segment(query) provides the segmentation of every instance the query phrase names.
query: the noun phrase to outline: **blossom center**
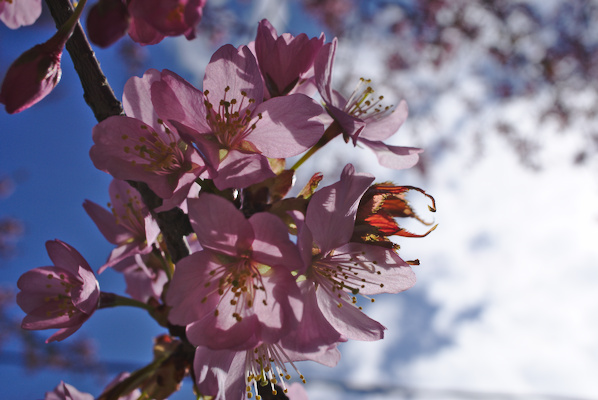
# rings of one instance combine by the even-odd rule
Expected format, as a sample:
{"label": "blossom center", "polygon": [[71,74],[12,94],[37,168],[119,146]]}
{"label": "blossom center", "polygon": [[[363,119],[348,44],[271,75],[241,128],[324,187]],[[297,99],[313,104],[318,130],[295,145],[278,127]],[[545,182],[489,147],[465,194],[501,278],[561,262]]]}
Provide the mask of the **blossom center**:
{"label": "blossom center", "polygon": [[71,297],[71,291],[74,287],[81,286],[81,283],[75,278],[69,274],[63,273],[55,273],[51,272],[47,274],[48,282],[46,288],[55,292],[56,294],[52,296],[48,296],[44,297],[44,302],[52,304],[52,310],[46,312],[46,317],[61,317],[67,315],[70,319],[76,312],[80,312],[73,304]]}
{"label": "blossom center", "polygon": [[148,131],[149,135],[135,138],[123,133],[121,139],[126,143],[122,150],[126,153],[135,155],[137,159],[130,160],[133,166],[140,164],[146,171],[155,173],[159,175],[168,175],[184,168],[184,152],[188,145],[181,140],[177,139],[169,128],[165,126],[163,120],[157,119],[158,123],[163,126],[165,134],[161,135],[150,127],[144,124],[139,127]]}
{"label": "blossom center", "polygon": [[[328,288],[340,298],[343,296],[341,292],[350,292],[353,296],[359,294],[360,290],[365,288],[366,283],[372,284],[374,282],[368,277],[374,275],[381,275],[381,271],[378,267],[378,262],[374,260],[369,260],[366,256],[366,252],[341,253],[336,254],[332,253],[323,258],[316,258],[312,264],[312,271],[322,277],[328,282]],[[352,296],[352,303],[356,304],[357,298]],[[379,283],[380,287],[383,288],[385,284]],[[374,298],[369,300],[374,302]]]}
{"label": "blossom center", "polygon": [[227,86],[224,91],[224,98],[220,100],[216,106],[208,100],[209,90],[203,91],[206,98],[204,102],[207,109],[206,119],[219,143],[226,149],[242,149],[244,146],[244,140],[256,127],[257,122],[262,119],[262,114],[252,115],[251,109],[255,103],[255,99],[247,98],[247,92],[240,90],[240,101],[236,97],[228,98],[231,86]]}
{"label": "blossom center", "polygon": [[[214,290],[209,293],[202,299],[202,303],[206,301],[208,296],[216,292],[220,298],[218,305],[214,313],[217,317],[220,313],[219,308],[230,310],[230,316],[240,323],[247,310],[253,308],[256,298],[261,291],[265,294],[265,288],[262,280],[262,276],[258,265],[253,262],[246,256],[231,260],[229,256],[221,255],[217,255],[224,262],[215,269],[209,272],[210,278],[205,284],[206,287],[214,286]],[[267,300],[263,299],[263,303],[267,306]]]}
{"label": "blossom center", "polygon": [[375,96],[373,95],[375,91],[370,85],[371,81],[370,79],[360,78],[359,82],[348,100],[344,108],[344,111],[353,116],[362,120],[378,120],[384,118],[394,111],[394,105],[384,106],[381,103],[385,96]]}

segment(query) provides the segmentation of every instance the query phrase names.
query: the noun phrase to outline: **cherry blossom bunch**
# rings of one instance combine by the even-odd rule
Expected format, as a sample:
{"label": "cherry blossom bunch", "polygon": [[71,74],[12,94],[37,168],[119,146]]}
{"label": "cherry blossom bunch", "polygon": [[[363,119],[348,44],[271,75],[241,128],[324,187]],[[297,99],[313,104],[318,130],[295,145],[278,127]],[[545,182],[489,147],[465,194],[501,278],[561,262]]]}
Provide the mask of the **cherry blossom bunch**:
{"label": "cherry blossom bunch", "polygon": [[[419,188],[374,182],[374,177],[347,164],[336,183],[320,188],[321,174],[317,173],[292,196],[296,169],[338,135],[348,144],[372,149],[381,165],[398,170],[416,165],[421,149],[384,144],[408,118],[406,102],[387,107],[364,78],[348,98],[333,90],[332,73],[337,41],[278,33],[266,19],[259,24],[255,42],[237,47],[228,44],[216,50],[207,66],[201,91],[170,70],[149,70],[141,77],[132,77],[125,85],[123,99],[124,115],[109,117],[94,126],[90,157],[96,167],[112,175],[109,209],[88,200],[83,206],[106,239],[116,246],[98,272],[111,268],[123,274],[129,297],[102,292],[90,266],[75,249],[59,240],[48,242],[47,249],[54,266],[32,269],[20,278],[18,303],[26,313],[23,329],[60,329],[47,340],[62,340],[74,333],[97,309],[123,305],[143,307],[168,332],[156,339],[152,364],[115,380],[98,399],[136,398],[164,399],[179,388],[184,377],[190,374],[197,396],[231,400],[265,396],[296,399],[307,398],[301,386],[286,384],[294,375],[305,381],[294,362],[310,360],[332,367],[341,359],[337,345],[350,339],[372,341],[383,339],[385,327],[364,313],[358,302],[380,293],[398,293],[415,285],[415,275],[410,266],[418,261],[404,262],[390,236],[422,237],[406,230],[397,223],[396,217],[419,218],[406,199],[408,191],[420,192],[431,200],[430,211],[435,211],[434,199]],[[46,399],[86,399],[91,397],[62,382]],[[301,156],[291,167],[287,166],[288,157]]]}

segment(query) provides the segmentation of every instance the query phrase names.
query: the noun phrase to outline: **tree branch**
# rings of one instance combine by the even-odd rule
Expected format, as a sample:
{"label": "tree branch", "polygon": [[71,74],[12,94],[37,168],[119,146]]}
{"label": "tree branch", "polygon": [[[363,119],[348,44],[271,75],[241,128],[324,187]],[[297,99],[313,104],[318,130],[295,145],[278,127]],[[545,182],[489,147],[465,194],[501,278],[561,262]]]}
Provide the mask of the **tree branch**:
{"label": "tree branch", "polygon": [[[70,55],[81,82],[84,92],[84,99],[93,112],[98,123],[111,116],[124,115],[121,102],[115,97],[114,93],[101,69],[93,51],[79,23],[78,22],[73,34],[66,44],[66,48]],[[157,221],[162,233],[173,262],[177,261],[189,254],[188,249],[182,237],[192,232],[188,218],[179,208],[160,213],[152,213]],[[69,0],[45,0],[59,29],[70,16],[74,10]],[[135,182],[130,182],[140,193],[144,202],[150,210],[162,204],[162,199],[153,193],[145,183]]]}

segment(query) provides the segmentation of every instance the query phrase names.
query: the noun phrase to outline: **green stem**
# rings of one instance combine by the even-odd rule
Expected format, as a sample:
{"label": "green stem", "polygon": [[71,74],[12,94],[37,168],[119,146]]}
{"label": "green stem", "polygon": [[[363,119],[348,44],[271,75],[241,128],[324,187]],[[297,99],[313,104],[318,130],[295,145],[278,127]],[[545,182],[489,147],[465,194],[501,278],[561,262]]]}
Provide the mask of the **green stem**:
{"label": "green stem", "polygon": [[130,298],[107,292],[101,292],[100,297],[100,303],[98,309],[120,306],[130,306],[134,307],[141,308],[151,313],[154,311],[154,307],[140,301]]}
{"label": "green stem", "polygon": [[315,153],[329,142],[335,137],[341,133],[341,128],[339,123],[335,120],[326,130],[323,135],[318,142],[303,155],[290,169],[295,171],[307,160]]}

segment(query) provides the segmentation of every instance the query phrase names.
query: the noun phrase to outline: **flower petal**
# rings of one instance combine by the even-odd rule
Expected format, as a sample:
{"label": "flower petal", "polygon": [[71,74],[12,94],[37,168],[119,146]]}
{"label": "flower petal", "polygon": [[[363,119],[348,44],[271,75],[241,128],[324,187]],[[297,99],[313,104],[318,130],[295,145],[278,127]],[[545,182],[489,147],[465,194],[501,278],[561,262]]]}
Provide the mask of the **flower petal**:
{"label": "flower petal", "polygon": [[252,143],[266,156],[272,158],[285,158],[299,154],[311,147],[320,139],[324,132],[324,126],[318,117],[323,113],[322,107],[312,99],[302,94],[295,94],[286,96],[273,98],[259,105],[254,112],[254,116],[261,114],[262,118],[255,123],[256,128],[245,139]]}

